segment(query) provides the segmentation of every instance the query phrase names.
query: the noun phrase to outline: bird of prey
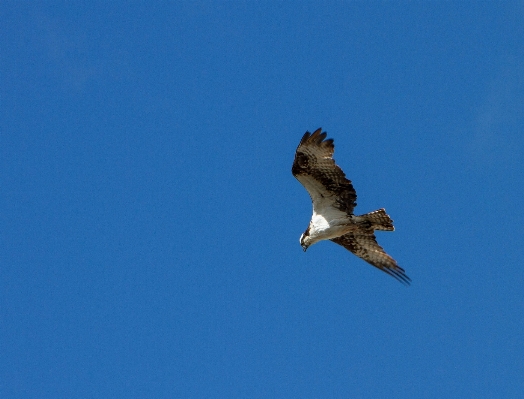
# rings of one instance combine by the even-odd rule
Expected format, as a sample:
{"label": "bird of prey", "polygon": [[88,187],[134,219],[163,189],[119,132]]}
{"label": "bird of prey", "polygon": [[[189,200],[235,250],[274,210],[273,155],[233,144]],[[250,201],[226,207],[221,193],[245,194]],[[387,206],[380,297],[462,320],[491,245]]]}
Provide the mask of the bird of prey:
{"label": "bird of prey", "polygon": [[387,254],[377,243],[374,230],[394,231],[393,221],[383,208],[363,215],[357,216],[353,214],[357,196],[351,181],[347,179],[340,167],[336,165],[333,158],[334,148],[333,139],[325,139],[327,134],[320,128],[312,133],[306,131],[297,148],[292,168],[292,173],[309,193],[313,206],[313,213],[309,225],[300,238],[300,243],[304,251],[310,246],[322,240],[330,240],[342,246],[375,267],[390,275],[406,285],[410,284],[411,280],[393,258]]}

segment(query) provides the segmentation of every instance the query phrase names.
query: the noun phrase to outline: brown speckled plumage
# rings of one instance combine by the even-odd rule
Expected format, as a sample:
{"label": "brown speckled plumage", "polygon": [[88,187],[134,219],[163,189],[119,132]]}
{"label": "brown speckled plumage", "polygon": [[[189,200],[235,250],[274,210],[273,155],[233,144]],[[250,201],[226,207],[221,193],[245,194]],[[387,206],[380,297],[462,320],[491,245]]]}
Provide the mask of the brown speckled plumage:
{"label": "brown speckled plumage", "polygon": [[[333,158],[334,146],[332,139],[326,139],[327,134],[319,128],[313,133],[306,132],[302,138],[296,152],[292,168],[292,173],[306,189],[310,195],[313,205],[313,216],[309,226],[301,237],[301,244],[305,250],[314,243],[324,239],[328,239],[342,246],[370,264],[390,275],[406,285],[410,285],[410,279],[392,257],[388,255],[376,241],[374,230],[394,231],[393,222],[383,208],[358,217],[353,214],[357,196],[352,184],[346,177],[340,167],[336,165]],[[338,237],[332,232],[344,229],[343,233]],[[317,234],[314,239],[311,234]]]}

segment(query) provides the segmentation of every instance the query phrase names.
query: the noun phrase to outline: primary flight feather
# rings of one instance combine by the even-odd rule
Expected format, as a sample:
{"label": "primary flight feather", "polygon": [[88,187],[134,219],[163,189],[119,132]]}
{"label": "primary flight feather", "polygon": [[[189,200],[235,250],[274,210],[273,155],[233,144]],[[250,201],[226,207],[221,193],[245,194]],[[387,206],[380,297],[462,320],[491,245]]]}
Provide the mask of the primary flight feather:
{"label": "primary flight feather", "polygon": [[334,146],[332,139],[326,139],[326,133],[319,128],[314,133],[306,132],[302,138],[296,151],[292,169],[292,173],[307,190],[313,203],[313,214],[308,227],[300,238],[300,243],[305,252],[309,246],[323,240],[330,240],[342,246],[372,265],[390,275],[406,285],[410,284],[411,280],[393,258],[386,253],[378,244],[374,234],[374,230],[394,231],[393,221],[385,211],[381,209],[359,216],[353,214],[357,196],[352,184],[346,177],[340,167],[336,165],[333,158]]}

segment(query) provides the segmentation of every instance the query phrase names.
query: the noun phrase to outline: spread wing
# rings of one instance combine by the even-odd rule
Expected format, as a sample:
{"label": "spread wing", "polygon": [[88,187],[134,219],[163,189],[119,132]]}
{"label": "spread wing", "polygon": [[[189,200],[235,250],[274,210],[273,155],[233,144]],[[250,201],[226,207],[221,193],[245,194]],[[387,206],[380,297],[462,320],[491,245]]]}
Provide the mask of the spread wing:
{"label": "spread wing", "polygon": [[352,185],[351,181],[347,179],[340,167],[336,165],[332,157],[334,152],[334,145],[332,139],[324,140],[327,134],[321,132],[321,127],[313,133],[306,132],[302,138],[296,152],[292,168],[292,173],[307,190],[312,200],[314,208],[321,203],[325,204],[325,201],[330,201],[329,205],[334,207],[348,214],[352,214],[356,204],[356,193]]}
{"label": "spread wing", "polygon": [[356,233],[350,233],[330,240],[342,246],[367,262],[395,278],[404,284],[409,285],[411,280],[405,273],[404,269],[401,268],[392,257],[387,254],[378,244],[375,236],[372,231],[363,230],[363,231]]}

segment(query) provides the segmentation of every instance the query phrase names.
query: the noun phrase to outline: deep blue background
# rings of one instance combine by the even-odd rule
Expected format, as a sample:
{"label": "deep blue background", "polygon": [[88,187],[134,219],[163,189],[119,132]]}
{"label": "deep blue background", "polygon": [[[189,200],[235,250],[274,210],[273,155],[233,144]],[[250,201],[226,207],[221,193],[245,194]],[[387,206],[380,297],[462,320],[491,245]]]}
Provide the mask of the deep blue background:
{"label": "deep blue background", "polygon": [[[310,397],[369,398],[516,397],[524,393],[524,269],[522,264],[524,159],[524,8],[521,2],[418,2],[285,2],[99,2],[12,2],[0,4],[0,397],[5,398],[271,398]],[[304,255],[298,241],[311,216],[310,197],[290,173],[295,149],[303,133],[322,126],[335,141],[335,158],[358,190],[358,214],[385,207],[395,221],[395,233],[378,233],[378,240],[405,270],[414,282],[408,289],[331,242],[318,243]]]}

